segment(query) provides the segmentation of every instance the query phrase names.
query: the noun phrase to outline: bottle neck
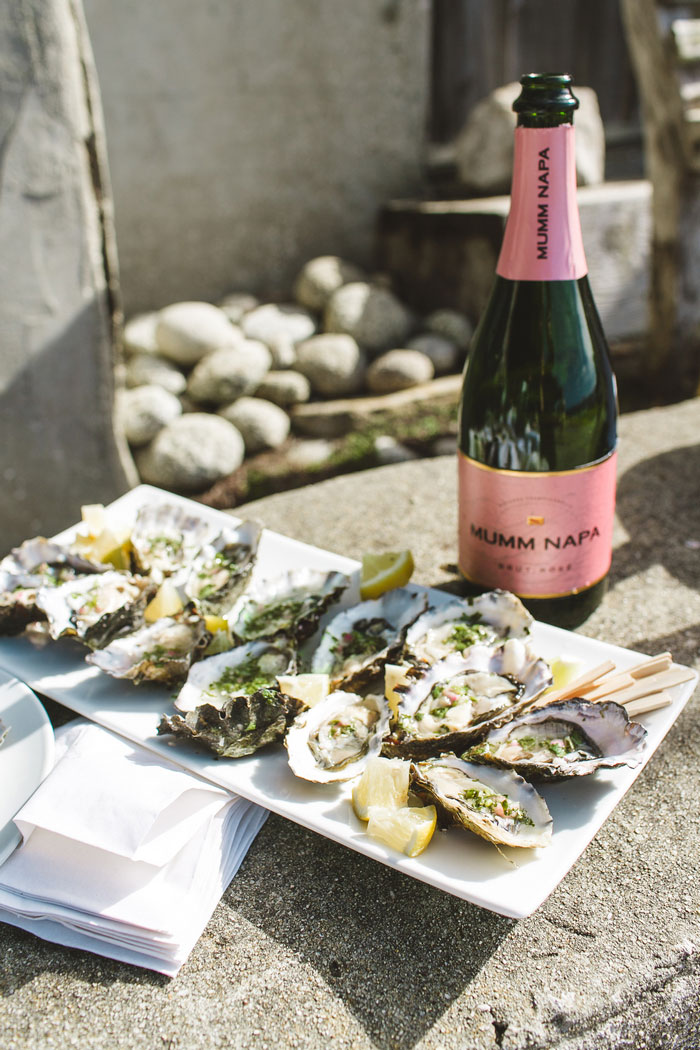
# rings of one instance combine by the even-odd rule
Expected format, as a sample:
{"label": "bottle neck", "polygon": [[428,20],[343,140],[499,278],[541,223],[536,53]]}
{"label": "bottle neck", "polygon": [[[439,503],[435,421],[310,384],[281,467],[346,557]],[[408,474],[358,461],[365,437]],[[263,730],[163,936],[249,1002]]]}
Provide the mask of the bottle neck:
{"label": "bottle neck", "polygon": [[509,280],[546,281],[578,279],[587,273],[577,202],[574,127],[569,123],[551,127],[517,127],[515,131],[515,148],[510,210],[496,272]]}

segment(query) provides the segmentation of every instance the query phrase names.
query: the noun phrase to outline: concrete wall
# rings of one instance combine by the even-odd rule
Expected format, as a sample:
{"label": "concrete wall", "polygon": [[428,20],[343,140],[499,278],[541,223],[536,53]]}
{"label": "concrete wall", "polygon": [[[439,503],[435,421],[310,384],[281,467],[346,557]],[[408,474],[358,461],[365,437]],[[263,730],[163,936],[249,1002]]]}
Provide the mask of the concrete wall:
{"label": "concrete wall", "polygon": [[317,253],[341,253],[363,264],[372,263],[375,212],[387,198],[414,194],[420,182],[427,110],[430,0],[125,0],[83,0],[101,87],[113,188],[122,289],[127,314],[186,298],[214,299],[234,288],[282,295],[302,262]]}

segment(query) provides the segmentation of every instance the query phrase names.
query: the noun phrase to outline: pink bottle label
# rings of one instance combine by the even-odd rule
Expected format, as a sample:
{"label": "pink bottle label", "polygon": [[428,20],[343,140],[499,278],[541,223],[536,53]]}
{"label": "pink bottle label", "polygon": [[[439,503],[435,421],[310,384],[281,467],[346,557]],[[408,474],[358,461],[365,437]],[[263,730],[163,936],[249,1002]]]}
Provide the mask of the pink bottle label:
{"label": "pink bottle label", "polygon": [[587,273],[577,202],[574,130],[573,125],[562,125],[552,128],[516,128],[513,181],[511,195],[511,205],[496,273],[510,280],[538,280],[542,281],[578,279]]}
{"label": "pink bottle label", "polygon": [[463,455],[458,456],[459,508],[459,568],[466,578],[482,585],[507,589],[527,598],[554,597],[572,593],[590,586],[605,576],[610,566],[616,483],[616,456],[615,451],[602,462],[576,470],[548,473],[531,473],[490,469]]}

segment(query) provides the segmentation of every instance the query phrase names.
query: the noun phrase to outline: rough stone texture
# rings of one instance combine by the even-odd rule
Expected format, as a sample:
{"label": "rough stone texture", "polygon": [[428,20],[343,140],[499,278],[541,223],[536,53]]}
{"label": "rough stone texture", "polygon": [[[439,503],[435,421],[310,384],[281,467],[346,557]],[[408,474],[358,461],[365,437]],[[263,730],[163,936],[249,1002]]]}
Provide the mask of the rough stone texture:
{"label": "rough stone texture", "polygon": [[139,352],[133,354],[126,363],[124,371],[125,383],[127,387],[137,387],[148,384],[155,384],[174,394],[180,394],[185,390],[187,383],[185,375],[176,366],[166,359],[154,353]]}
{"label": "rough stone texture", "polygon": [[284,443],[290,431],[290,418],[281,408],[271,402],[258,397],[242,397],[220,411],[220,415],[236,426],[244,441],[246,454],[277,448]]}
{"label": "rough stone texture", "polygon": [[0,476],[4,485],[0,511],[0,553],[43,527],[49,534],[70,523],[80,503],[109,502],[136,480],[123,436],[116,434],[113,423],[114,379],[114,329],[118,306],[118,287],[111,217],[111,198],[103,147],[100,102],[79,0],[16,0],[0,7],[0,332]]}
{"label": "rough stone texture", "polygon": [[311,337],[317,330],[316,320],[307,310],[292,304],[284,304],[266,303],[245,314],[241,321],[242,330],[248,338],[259,340],[265,343],[283,338],[294,344]]}
{"label": "rough stone texture", "polygon": [[273,0],[235,0],[200,5],[187,0],[121,0],[85,0],[102,90],[113,177],[122,280],[128,312],[159,307],[186,297],[217,301],[232,288],[266,293],[289,289],[302,261],[332,251],[368,266],[373,255],[376,211],[386,198],[414,194],[421,183],[429,84],[430,6],[421,2],[401,3],[358,0],[350,4],[301,0],[288,4]]}
{"label": "rough stone texture", "polygon": [[254,390],[268,371],[272,362],[270,351],[262,342],[245,339],[234,348],[214,351],[200,360],[191,373],[188,381],[187,394],[197,401],[224,404]]}
{"label": "rough stone texture", "polygon": [[295,282],[294,287],[295,298],[302,306],[320,313],[324,310],[330,297],[337,289],[345,284],[364,280],[364,275],[358,267],[336,256],[322,256],[310,260],[304,265]]}
{"label": "rough stone texture", "polygon": [[244,441],[234,425],[219,416],[203,413],[189,413],[174,420],[160,431],[151,444],[136,454],[136,461],[142,480],[147,483],[181,492],[200,492],[235,470],[241,465],[244,457]]}
{"label": "rough stone texture", "polygon": [[159,318],[158,311],[138,315],[128,320],[124,326],[122,337],[123,347],[126,354],[158,354],[159,350],[156,335],[156,330]]}
{"label": "rough stone texture", "polygon": [[467,350],[473,333],[474,327],[467,316],[454,310],[440,309],[433,312],[423,320],[423,324],[427,330],[454,342],[459,349],[463,351]]}
{"label": "rough stone texture", "polygon": [[298,371],[292,369],[280,371],[270,370],[256,389],[255,393],[260,397],[268,400],[284,408],[308,401],[310,397],[311,391],[309,380]]}
{"label": "rough stone texture", "polygon": [[[391,202],[381,213],[379,242],[382,265],[391,274],[399,294],[424,312],[446,307],[462,311],[475,324],[481,315],[493,284],[496,263],[510,204],[509,196],[467,200]],[[577,193],[591,288],[609,341],[643,337],[648,328],[648,301],[650,280],[651,186],[644,179],[582,187]]]}
{"label": "rough stone texture", "polygon": [[[646,769],[565,879],[533,917],[519,921],[502,918],[438,891],[280,818],[271,815],[184,968],[173,981],[55,945],[3,926],[0,1031],[11,1050],[77,1045],[89,1050],[236,1047],[373,1050],[695,1050],[700,1042],[698,914],[700,910],[700,787],[697,774],[700,733],[697,696],[688,706]],[[698,666],[700,639],[700,486],[700,401],[622,417],[618,513],[611,589],[582,632],[651,654],[669,647],[680,661]],[[366,550],[413,548],[418,583],[451,585],[456,533],[456,474],[453,456],[379,468],[257,501],[236,509],[287,535],[357,558]]]}
{"label": "rough stone texture", "polygon": [[[460,181],[476,195],[509,192],[513,165],[513,132],[516,125],[516,115],[512,109],[512,104],[522,91],[520,83],[514,82],[498,88],[473,107],[455,143],[457,167]],[[576,132],[576,160],[577,178],[580,185],[598,184],[604,180],[605,137],[596,94],[593,89],[576,85],[573,91],[581,104],[574,117]]]}
{"label": "rough stone texture", "polygon": [[134,447],[145,445],[153,439],[165,425],[182,414],[182,406],[176,395],[156,385],[144,385],[135,388],[121,391],[118,401],[120,419],[128,442]]}
{"label": "rough stone texture", "polygon": [[243,292],[230,292],[218,304],[232,323],[239,324],[244,314],[254,309],[259,305],[259,301],[256,297],[249,293]]}
{"label": "rough stone texture", "polygon": [[362,388],[365,376],[366,362],[365,356],[355,340],[350,335],[334,334],[326,334],[313,337],[297,346],[297,368],[309,381],[313,391],[325,397],[333,398],[358,392]]}
{"label": "rough stone texture", "polygon": [[411,338],[407,342],[407,348],[417,351],[429,358],[433,365],[435,374],[439,375],[456,372],[462,360],[462,354],[455,342],[435,333],[423,333]]}
{"label": "rough stone texture", "polygon": [[389,348],[403,345],[412,327],[413,319],[407,308],[387,289],[364,282],[353,282],[339,288],[329,299],[324,316],[324,329],[330,333],[343,333],[353,337],[362,348],[373,354]]}
{"label": "rough stone texture", "polygon": [[385,394],[392,393],[430,381],[434,374],[434,367],[431,359],[417,349],[393,349],[382,355],[372,362],[367,371],[366,381],[368,389],[374,394]]}
{"label": "rough stone texture", "polygon": [[156,326],[156,339],[160,352],[175,363],[185,366],[194,365],[208,353],[237,345],[241,340],[241,334],[221,309],[208,302],[183,301],[169,305],[160,312]]}

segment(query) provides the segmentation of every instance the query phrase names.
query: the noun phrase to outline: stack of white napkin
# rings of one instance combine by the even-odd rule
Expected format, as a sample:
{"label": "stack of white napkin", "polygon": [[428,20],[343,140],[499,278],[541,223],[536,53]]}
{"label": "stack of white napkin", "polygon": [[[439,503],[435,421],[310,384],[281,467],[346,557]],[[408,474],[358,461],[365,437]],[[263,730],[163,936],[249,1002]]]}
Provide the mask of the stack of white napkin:
{"label": "stack of white napkin", "polygon": [[59,729],[56,734],[56,765],[15,818],[25,841],[0,868],[0,919],[52,941],[173,975],[185,961],[266,818],[268,811],[214,786],[102,728],[81,720]]}

